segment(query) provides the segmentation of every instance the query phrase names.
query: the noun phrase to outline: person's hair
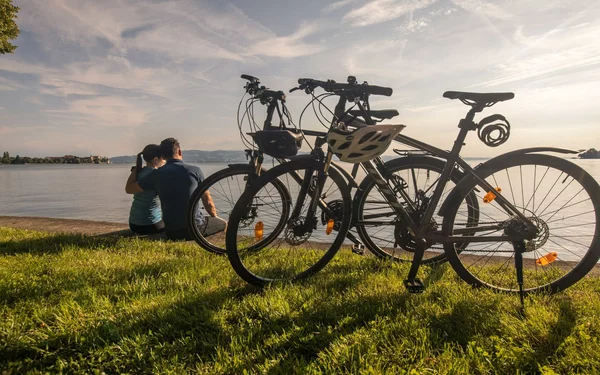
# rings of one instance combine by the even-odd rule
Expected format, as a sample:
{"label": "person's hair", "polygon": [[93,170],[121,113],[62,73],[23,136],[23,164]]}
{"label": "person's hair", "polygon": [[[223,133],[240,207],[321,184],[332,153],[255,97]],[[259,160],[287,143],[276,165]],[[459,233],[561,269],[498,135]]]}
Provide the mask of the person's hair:
{"label": "person's hair", "polygon": [[141,171],[143,167],[143,160],[147,162],[151,162],[155,157],[162,158],[161,148],[159,145],[153,144],[149,144],[141,152],[137,154],[136,163],[136,168],[137,172]]}
{"label": "person's hair", "polygon": [[167,138],[162,141],[160,145],[162,156],[165,159],[173,159],[177,154],[180,149],[180,145],[177,139],[173,138]]}

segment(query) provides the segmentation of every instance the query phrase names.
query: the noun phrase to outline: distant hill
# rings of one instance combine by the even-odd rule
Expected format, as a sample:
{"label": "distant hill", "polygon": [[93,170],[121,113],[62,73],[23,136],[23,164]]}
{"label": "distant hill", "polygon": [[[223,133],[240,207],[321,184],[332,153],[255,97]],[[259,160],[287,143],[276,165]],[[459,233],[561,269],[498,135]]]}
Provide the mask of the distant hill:
{"label": "distant hill", "polygon": [[[245,162],[247,161],[244,150],[218,150],[214,151],[192,150],[185,150],[182,152],[184,161],[191,163],[206,163]],[[120,164],[134,164],[136,156],[134,155],[127,156],[118,156],[110,158],[111,163]]]}

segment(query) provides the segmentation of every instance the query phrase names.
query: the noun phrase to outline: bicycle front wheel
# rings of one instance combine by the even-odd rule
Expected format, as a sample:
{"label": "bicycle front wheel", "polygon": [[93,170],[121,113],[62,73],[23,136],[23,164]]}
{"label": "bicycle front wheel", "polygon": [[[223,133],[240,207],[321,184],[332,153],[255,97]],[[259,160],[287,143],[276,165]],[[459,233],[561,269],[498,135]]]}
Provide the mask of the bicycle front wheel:
{"label": "bicycle front wheel", "polygon": [[[202,226],[197,224],[209,215],[203,207],[202,197],[208,190],[214,202],[218,216],[228,221],[235,204],[245,189],[249,178],[256,178],[254,169],[250,164],[245,165],[234,165],[213,174],[200,183],[188,202],[187,221],[189,230],[200,247],[217,254],[226,254],[225,243],[225,233],[221,232],[210,235],[203,233]],[[270,188],[272,194],[278,195],[280,200],[290,200],[289,194],[284,186],[277,179]],[[288,214],[287,210],[283,210],[278,220],[280,228],[284,224]],[[252,217],[246,217],[244,223],[251,225]],[[264,240],[268,240],[268,236]]]}
{"label": "bicycle front wheel", "polygon": [[[564,159],[542,154],[528,154],[497,160],[477,169],[477,176],[486,181],[536,226],[537,232],[535,238],[525,241],[525,251],[523,255],[524,286],[525,292],[547,291],[553,293],[567,288],[577,282],[595,267],[600,257],[600,250],[598,222],[600,218],[600,187],[593,177],[578,166]],[[444,246],[449,261],[460,277],[471,285],[489,287],[501,291],[518,292],[515,262],[515,251],[512,242],[500,241],[497,237],[518,233],[523,230],[522,220],[502,207],[494,193],[486,191],[474,178],[469,177],[458,185],[456,195],[451,195],[443,225],[443,235],[476,236],[479,241],[472,241],[465,246],[449,243]],[[475,225],[466,220],[469,205],[465,200],[466,194],[476,194],[478,198],[480,221]]]}
{"label": "bicycle front wheel", "polygon": [[[272,282],[303,279],[319,271],[331,260],[342,244],[349,227],[351,212],[351,199],[349,189],[344,179],[337,171],[330,169],[324,180],[317,184],[318,171],[323,169],[322,163],[312,159],[303,159],[285,163],[270,170],[253,182],[240,198],[232,211],[226,236],[226,247],[229,260],[237,274],[250,284],[261,286]],[[274,195],[269,187],[274,185],[277,180],[286,187],[290,194],[290,199],[284,200],[278,195]],[[278,230],[272,218],[280,217],[283,209],[288,209],[290,214],[282,230]],[[254,213],[253,225],[240,225],[249,211]],[[321,187],[319,196],[314,202],[315,190]],[[273,237],[269,244],[263,241],[263,237]],[[312,202],[316,205],[311,209]]]}

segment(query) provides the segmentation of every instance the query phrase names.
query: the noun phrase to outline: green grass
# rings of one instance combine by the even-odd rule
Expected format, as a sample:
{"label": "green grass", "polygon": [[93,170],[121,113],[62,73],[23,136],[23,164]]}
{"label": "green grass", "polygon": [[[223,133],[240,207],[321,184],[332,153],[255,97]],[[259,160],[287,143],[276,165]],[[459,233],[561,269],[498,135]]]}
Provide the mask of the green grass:
{"label": "green grass", "polygon": [[429,288],[421,295],[409,295],[401,284],[408,268],[343,251],[319,274],[303,283],[273,287],[261,291],[248,286],[231,270],[227,259],[207,253],[195,245],[51,234],[2,228],[0,232],[0,374],[41,373],[228,373],[366,373],[431,374],[596,373],[600,371],[600,279],[590,276],[566,292],[553,296],[539,295],[528,298],[525,317],[521,316],[518,297],[473,289],[460,281],[449,266],[423,271]]}

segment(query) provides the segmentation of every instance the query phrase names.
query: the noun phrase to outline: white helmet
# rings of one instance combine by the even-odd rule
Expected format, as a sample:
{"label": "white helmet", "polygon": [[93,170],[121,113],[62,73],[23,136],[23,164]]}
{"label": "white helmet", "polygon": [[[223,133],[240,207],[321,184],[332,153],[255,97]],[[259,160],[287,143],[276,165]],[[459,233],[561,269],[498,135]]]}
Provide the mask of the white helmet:
{"label": "white helmet", "polygon": [[330,130],[327,137],[327,141],[333,153],[343,162],[356,163],[364,162],[376,158],[385,152],[393,140],[405,127],[405,125],[377,125],[375,126],[367,126],[351,130],[347,130],[336,128]]}

